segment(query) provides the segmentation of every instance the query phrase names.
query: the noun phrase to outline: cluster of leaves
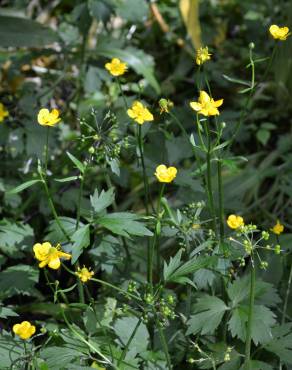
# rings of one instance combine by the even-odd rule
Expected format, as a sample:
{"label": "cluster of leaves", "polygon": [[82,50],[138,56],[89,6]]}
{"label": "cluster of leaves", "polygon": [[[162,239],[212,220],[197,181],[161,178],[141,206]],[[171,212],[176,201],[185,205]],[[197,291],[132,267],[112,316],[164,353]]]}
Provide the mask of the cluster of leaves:
{"label": "cluster of leaves", "polygon": [[[229,139],[246,103],[248,113],[235,142],[222,158],[225,214],[238,210],[266,230],[279,218],[285,223],[285,232],[280,241],[285,253],[281,256],[270,253],[266,258],[270,267],[256,272],[255,303],[251,328],[253,357],[252,370],[270,370],[292,366],[292,347],[291,300],[286,296],[290,270],[292,166],[291,111],[291,69],[288,62],[292,38],[279,47],[264,79],[260,80],[269,62],[273,46],[267,35],[267,26],[278,21],[292,25],[292,5],[284,0],[280,6],[272,0],[264,0],[260,4],[250,1],[144,0],[4,1],[0,16],[0,101],[9,110],[9,117],[0,124],[0,213],[0,314],[2,331],[0,337],[0,369],[78,370],[94,368],[127,370],[140,368],[152,370],[169,368],[169,360],[165,354],[165,338],[172,368],[234,370],[241,369],[248,321],[250,286],[249,269],[238,265],[239,258],[249,262],[249,257],[226,241],[219,246],[209,224],[210,212],[205,205],[208,201],[200,175],[205,168],[200,168],[192,155],[197,138],[194,117],[187,104],[196,94],[194,86],[199,76],[194,64],[195,49],[201,44],[210,46],[213,57],[205,69],[215,96],[224,97],[224,110],[221,117],[226,124],[222,139]],[[157,164],[168,163],[180,168],[175,183],[167,188],[159,224],[152,214],[145,214],[143,179],[135,125],[126,114],[124,98],[129,107],[134,100],[146,99],[155,115],[155,123],[141,127],[147,176],[152,208],[157,202],[160,190],[152,175]],[[79,301],[76,277],[63,268],[51,274],[49,282],[33,257],[32,245],[43,241],[62,244],[62,248],[72,255],[72,264],[92,266],[96,280],[87,283],[83,302]],[[37,124],[36,116],[39,108],[55,106],[61,110],[63,123],[50,131],[48,168],[46,178],[55,208],[60,216],[56,222],[40,176],[47,136],[47,130]],[[147,282],[147,250],[159,226],[160,254],[155,264],[155,292],[151,291]],[[37,336],[26,344],[11,333],[12,325],[25,319],[37,325]],[[255,43],[257,93],[247,105],[245,98],[250,87],[248,46],[251,41]],[[103,67],[114,56],[127,63],[130,71],[117,82]],[[173,115],[160,115],[157,103],[161,95],[174,101],[173,111],[191,137],[190,141],[178,128]],[[214,183],[215,198],[220,192]],[[286,316],[282,317],[284,304]]]}

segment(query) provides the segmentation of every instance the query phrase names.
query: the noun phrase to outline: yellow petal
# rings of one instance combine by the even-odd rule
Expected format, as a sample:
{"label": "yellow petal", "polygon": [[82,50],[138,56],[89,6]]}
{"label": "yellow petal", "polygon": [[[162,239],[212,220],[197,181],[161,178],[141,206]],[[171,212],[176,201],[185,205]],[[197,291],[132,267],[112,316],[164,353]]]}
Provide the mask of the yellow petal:
{"label": "yellow petal", "polygon": [[200,91],[199,102],[203,105],[210,102],[211,99],[209,95],[204,91]]}
{"label": "yellow petal", "polygon": [[50,259],[48,265],[50,268],[55,269],[59,269],[61,262],[60,264],[60,260],[59,257],[55,257],[57,258]]}
{"label": "yellow petal", "polygon": [[202,107],[200,103],[196,102],[190,102],[190,107],[197,112],[198,112],[200,111]]}
{"label": "yellow petal", "polygon": [[214,106],[216,107],[220,107],[223,103],[224,100],[223,99],[219,99],[221,100],[214,101]]}

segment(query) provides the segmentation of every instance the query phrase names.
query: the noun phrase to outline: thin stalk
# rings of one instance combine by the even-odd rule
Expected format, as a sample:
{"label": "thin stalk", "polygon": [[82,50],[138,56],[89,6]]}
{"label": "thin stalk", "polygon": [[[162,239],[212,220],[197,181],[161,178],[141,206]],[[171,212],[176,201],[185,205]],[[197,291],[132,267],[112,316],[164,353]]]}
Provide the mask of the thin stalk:
{"label": "thin stalk", "polygon": [[219,159],[217,163],[217,168],[218,186],[219,206],[219,223],[220,239],[221,244],[224,240],[224,199],[222,183],[222,163],[220,159]]}
{"label": "thin stalk", "polygon": [[160,325],[160,323],[156,317],[156,324],[157,326],[160,339],[163,349],[166,359],[168,369],[171,370],[172,368],[171,361],[168,349],[168,346],[162,329]]}
{"label": "thin stalk", "polygon": [[[291,266],[288,281],[287,288],[285,296],[284,304],[283,309],[281,321],[282,326],[285,323],[287,307],[288,306],[288,302],[290,293],[292,277],[292,264]],[[279,369],[280,370],[282,370],[282,362],[280,358]]]}
{"label": "thin stalk", "polygon": [[127,352],[131,343],[134,338],[139,327],[142,321],[142,318],[140,317],[129,339],[125,347],[124,348],[122,353],[117,363],[118,368],[119,367],[121,362],[125,359]]}
{"label": "thin stalk", "polygon": [[80,221],[81,213],[81,203],[84,187],[85,178],[86,170],[86,166],[82,175],[81,175],[79,191],[78,198],[77,215],[75,230],[75,231],[78,230],[79,225]]}
{"label": "thin stalk", "polygon": [[[150,246],[148,256],[147,271],[148,281],[151,287],[151,290],[153,290],[153,260],[155,247],[157,243],[157,240],[159,236],[160,232],[159,228],[160,218],[160,214],[159,216],[160,211],[161,201],[163,194],[165,186],[165,184],[162,184],[160,190],[159,196],[158,199],[156,215],[156,221],[154,234],[151,245]],[[159,260],[160,263],[160,257],[158,257],[158,255],[160,252],[159,247],[157,247],[157,259],[157,263]]]}
{"label": "thin stalk", "polygon": [[148,208],[149,202],[149,186],[148,181],[145,164],[144,157],[143,145],[143,141],[142,134],[141,125],[138,125],[138,142],[139,152],[142,168],[143,173],[143,177],[145,196],[145,206],[147,216],[149,213],[149,206]]}
{"label": "thin stalk", "polygon": [[249,309],[246,336],[245,353],[245,357],[244,370],[250,370],[251,350],[251,336],[253,316],[254,307],[255,287],[255,268],[253,258],[253,254],[251,254],[251,260],[250,281],[250,288],[249,305]]}
{"label": "thin stalk", "polygon": [[67,241],[71,243],[72,241],[69,235],[63,226],[59,219],[59,217],[56,211],[51,195],[46,182],[42,174],[41,177],[41,178],[44,188],[48,201],[51,211],[56,222],[59,228],[67,240]]}
{"label": "thin stalk", "polygon": [[46,138],[45,155],[45,169],[44,174],[45,172],[45,178],[47,175],[48,160],[49,146],[49,139],[50,127],[48,126],[46,130]]}
{"label": "thin stalk", "polygon": [[292,264],[291,266],[288,281],[287,289],[286,291],[284,304],[283,308],[283,312],[281,322],[281,324],[284,324],[285,322],[286,313],[288,304],[289,297],[290,293],[292,277]]}
{"label": "thin stalk", "polygon": [[120,81],[118,77],[117,76],[116,80],[119,87],[119,89],[121,93],[124,103],[126,110],[129,108],[128,105],[126,98],[122,89]]}
{"label": "thin stalk", "polygon": [[207,141],[207,145],[208,145],[206,154],[207,170],[207,178],[206,180],[207,188],[209,205],[212,218],[213,230],[217,235],[216,216],[214,202],[211,171],[211,137],[210,130],[208,121],[206,121],[205,125],[206,129]]}
{"label": "thin stalk", "polygon": [[249,55],[251,70],[251,83],[250,92],[245,102],[244,107],[241,111],[240,117],[235,129],[235,130],[231,138],[227,147],[229,150],[236,137],[243,123],[249,109],[250,102],[254,92],[255,84],[255,64],[253,58],[253,54],[252,49],[251,47],[249,51]]}

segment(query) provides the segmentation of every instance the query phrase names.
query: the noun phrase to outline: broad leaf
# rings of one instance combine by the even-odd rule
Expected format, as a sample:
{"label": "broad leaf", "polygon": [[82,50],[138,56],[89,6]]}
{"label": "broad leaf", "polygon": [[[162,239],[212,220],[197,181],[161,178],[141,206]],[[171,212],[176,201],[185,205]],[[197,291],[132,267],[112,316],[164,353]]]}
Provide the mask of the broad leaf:
{"label": "broad leaf", "polygon": [[74,243],[72,247],[72,258],[71,263],[74,264],[82,253],[83,249],[88,247],[90,243],[90,226],[89,224],[79,228],[72,236],[72,240]]}
{"label": "broad leaf", "polygon": [[90,200],[91,204],[94,209],[95,212],[98,213],[102,211],[112,204],[114,202],[115,196],[114,192],[114,188],[110,188],[106,193],[103,189],[99,195],[97,188],[95,191],[93,195],[94,196],[90,196]]}
{"label": "broad leaf", "polygon": [[41,47],[50,44],[58,40],[57,34],[51,29],[46,27],[39,23],[32,20],[18,17],[6,16],[0,16],[0,46],[5,47]]}
{"label": "broad leaf", "polygon": [[108,214],[97,219],[97,223],[106,228],[115,234],[121,235],[127,237],[131,235],[140,236],[151,236],[154,234],[149,230],[147,229],[141,221],[138,221],[140,217],[132,213],[122,212],[117,212],[115,213]]}
{"label": "broad leaf", "polygon": [[188,327],[187,334],[196,334],[200,332],[202,335],[209,334],[213,334],[216,329],[220,324],[224,314],[229,309],[222,300],[214,296],[206,296],[199,299],[197,303],[194,307],[196,314],[191,316],[191,318],[188,322]]}

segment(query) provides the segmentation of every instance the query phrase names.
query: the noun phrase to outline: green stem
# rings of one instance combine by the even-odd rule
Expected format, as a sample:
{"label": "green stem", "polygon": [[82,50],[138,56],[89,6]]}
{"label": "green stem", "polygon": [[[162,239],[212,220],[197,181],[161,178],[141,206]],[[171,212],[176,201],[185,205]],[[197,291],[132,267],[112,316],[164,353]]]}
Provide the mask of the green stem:
{"label": "green stem", "polygon": [[78,230],[79,225],[80,221],[81,213],[81,203],[83,192],[85,179],[86,169],[86,165],[83,174],[79,175],[81,176],[80,183],[78,198],[77,213],[77,218],[76,222],[75,231]]}
{"label": "green stem", "polygon": [[51,195],[45,179],[44,178],[42,174],[41,173],[41,178],[44,188],[48,201],[51,211],[58,226],[61,231],[67,240],[67,241],[71,243],[72,241],[69,235],[63,226],[59,219],[59,217],[56,211]]}
{"label": "green stem", "polygon": [[246,336],[245,353],[245,357],[244,370],[250,370],[251,368],[250,364],[251,356],[251,349],[252,329],[253,313],[254,309],[255,287],[255,269],[253,257],[253,254],[251,254],[251,260],[250,281],[250,288],[249,305],[249,309]]}
{"label": "green stem", "polygon": [[285,298],[283,309],[283,312],[281,322],[283,325],[285,322],[286,313],[287,309],[288,303],[290,293],[292,277],[292,264],[291,266],[289,275],[287,288]]}
{"label": "green stem", "polygon": [[254,92],[255,88],[255,64],[254,64],[252,48],[251,47],[249,51],[249,55],[251,70],[251,83],[250,92],[244,104],[244,108],[241,111],[240,117],[235,129],[235,130],[231,138],[227,147],[229,150],[236,137],[243,123],[249,109],[250,102]]}
{"label": "green stem", "polygon": [[48,126],[46,130],[46,138],[45,155],[45,170],[44,172],[46,178],[47,175],[48,160],[49,146],[49,139],[50,127]]}
{"label": "green stem", "polygon": [[125,359],[128,349],[131,343],[134,338],[139,327],[142,321],[142,318],[140,317],[129,339],[117,363],[118,368],[119,367],[121,362]]}
{"label": "green stem", "polygon": [[208,199],[209,203],[210,211],[212,218],[213,229],[216,234],[217,234],[216,220],[216,216],[214,204],[213,189],[212,185],[211,166],[211,137],[210,132],[209,123],[207,120],[205,124],[206,129],[207,139],[207,145],[208,145],[206,154],[207,170],[207,177],[206,181],[207,187]]}
{"label": "green stem", "polygon": [[160,339],[163,349],[166,359],[168,369],[171,370],[172,368],[171,361],[168,349],[168,346],[162,329],[160,325],[160,323],[157,318],[155,319],[159,334]]}
{"label": "green stem", "polygon": [[223,196],[222,177],[222,163],[220,159],[219,159],[217,163],[218,186],[219,206],[219,222],[220,228],[219,226],[220,234],[220,242],[222,243],[224,240],[224,203]]}
{"label": "green stem", "polygon": [[[286,315],[288,304],[289,297],[290,293],[292,277],[292,264],[291,266],[288,281],[287,288],[285,296],[284,304],[283,309],[281,322],[282,326],[285,322]],[[280,359],[279,370],[282,370],[282,363]]]}
{"label": "green stem", "polygon": [[128,110],[129,106],[128,108],[128,104],[126,98],[122,89],[122,87],[120,81],[118,77],[116,77],[116,80],[119,87],[119,89],[121,93],[124,103],[126,110]]}
{"label": "green stem", "polygon": [[[157,241],[159,237],[160,231],[160,214],[159,216],[160,211],[161,201],[165,187],[165,186],[164,182],[161,186],[159,195],[158,199],[156,215],[156,221],[154,234],[150,248],[148,256],[148,269],[147,267],[148,275],[148,281],[150,285],[152,292],[153,290],[153,261],[155,246],[157,245],[157,262],[160,264],[160,252],[159,247],[157,244]],[[157,266],[157,270],[159,271],[159,266]]]}
{"label": "green stem", "polygon": [[141,125],[138,125],[138,139],[139,153],[141,161],[142,169],[143,173],[143,177],[145,196],[145,205],[146,213],[148,216],[149,212],[149,206],[148,208],[149,202],[149,186],[148,181],[145,164],[144,157],[143,145],[143,141],[142,134]]}

